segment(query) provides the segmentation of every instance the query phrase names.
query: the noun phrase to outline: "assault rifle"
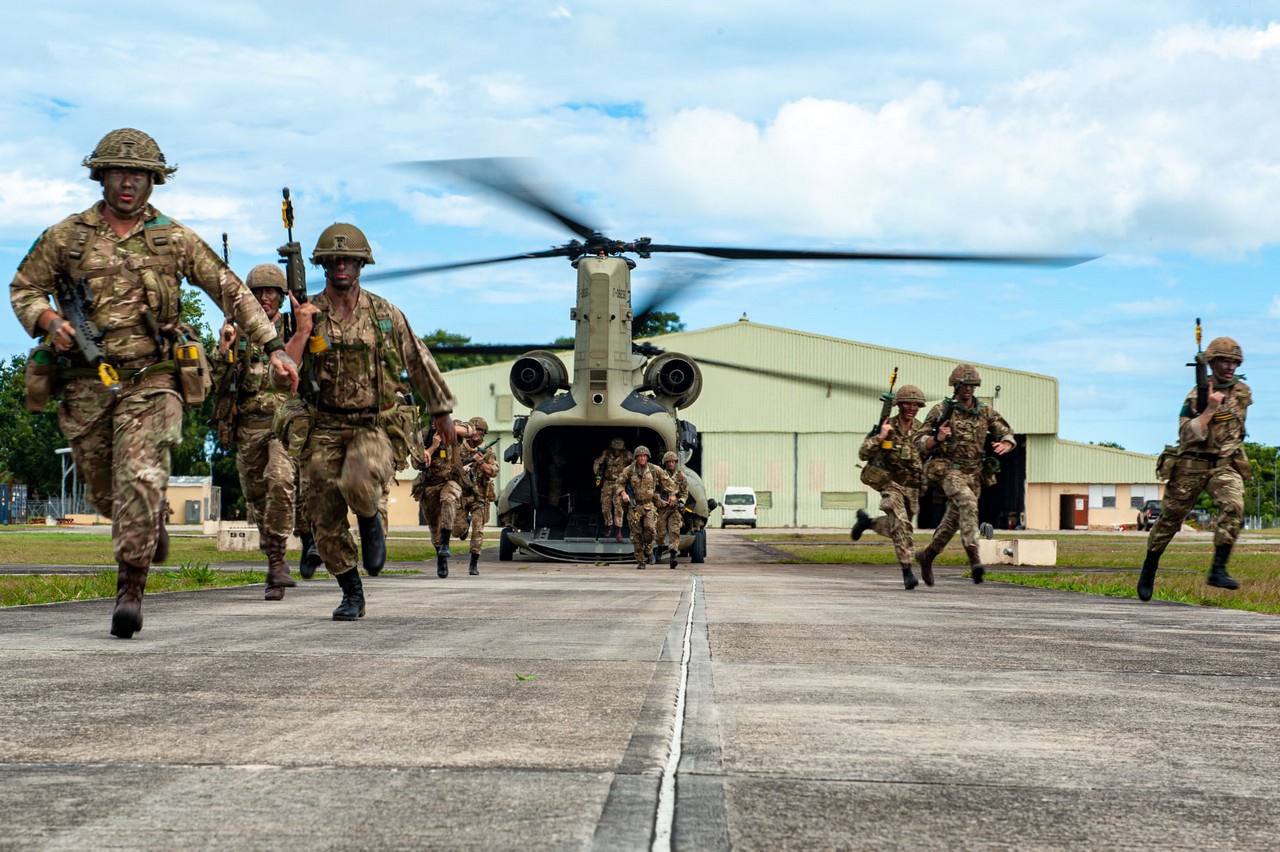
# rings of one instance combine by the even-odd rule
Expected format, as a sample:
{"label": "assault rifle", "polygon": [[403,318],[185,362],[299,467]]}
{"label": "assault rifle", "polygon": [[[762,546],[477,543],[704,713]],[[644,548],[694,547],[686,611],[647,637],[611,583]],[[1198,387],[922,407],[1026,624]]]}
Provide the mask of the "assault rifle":
{"label": "assault rifle", "polygon": [[59,310],[75,331],[74,340],[80,352],[106,388],[112,395],[119,395],[122,391],[118,372],[106,359],[101,347],[107,329],[100,330],[90,318],[94,305],[94,298],[87,278],[82,277],[73,282],[65,276],[58,276],[55,280],[55,290]]}
{"label": "assault rifle", "polygon": [[1197,350],[1194,360],[1185,365],[1194,368],[1197,392],[1196,407],[1196,415],[1202,414],[1207,407],[1209,394],[1208,361],[1201,348],[1202,334],[1201,319],[1197,316],[1195,330]]}
{"label": "assault rifle", "polygon": [[894,402],[893,391],[898,372],[898,367],[894,366],[890,379],[888,392],[881,395],[882,405],[879,418],[869,431],[868,436],[875,435],[881,428],[885,420],[889,418],[892,412],[892,407]]}
{"label": "assault rifle", "polygon": [[[287,234],[287,243],[277,249],[281,259],[277,261],[285,266],[286,284],[290,294],[298,304],[305,304],[308,300],[305,268],[302,255],[302,247],[293,237],[294,214],[289,188],[285,186],[282,190],[282,218]],[[313,354],[318,354],[329,349],[329,343],[325,335],[313,327],[308,343],[308,350]],[[312,396],[319,395],[319,386],[313,368],[308,369],[305,378],[308,390]],[[286,320],[285,337],[291,337],[296,328],[296,319],[291,312]]]}

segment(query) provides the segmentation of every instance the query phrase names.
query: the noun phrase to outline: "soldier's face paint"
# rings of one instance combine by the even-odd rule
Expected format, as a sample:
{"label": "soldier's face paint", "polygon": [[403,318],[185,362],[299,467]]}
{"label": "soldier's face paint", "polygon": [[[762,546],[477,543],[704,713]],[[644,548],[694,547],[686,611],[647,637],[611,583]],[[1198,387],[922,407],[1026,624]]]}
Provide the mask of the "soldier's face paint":
{"label": "soldier's face paint", "polygon": [[1227,382],[1232,380],[1238,365],[1233,360],[1221,358],[1215,358],[1210,361],[1210,365],[1215,379],[1220,382]]}
{"label": "soldier's face paint", "polygon": [[149,171],[121,168],[110,168],[102,171],[101,179],[105,204],[110,212],[121,219],[131,219],[136,218],[149,199],[153,184],[153,176]]}
{"label": "soldier's face paint", "polygon": [[914,418],[920,409],[921,407],[918,403],[904,402],[899,405],[900,414],[908,418]]}
{"label": "soldier's face paint", "polygon": [[281,293],[277,290],[268,288],[254,289],[253,294],[270,320],[274,320],[278,314],[282,301]]}
{"label": "soldier's face paint", "polygon": [[363,263],[361,259],[353,257],[332,257],[325,260],[324,265],[326,284],[340,291],[349,290],[358,284]]}
{"label": "soldier's face paint", "polygon": [[974,398],[975,385],[963,384],[957,387],[955,393],[955,399],[963,402],[967,404]]}

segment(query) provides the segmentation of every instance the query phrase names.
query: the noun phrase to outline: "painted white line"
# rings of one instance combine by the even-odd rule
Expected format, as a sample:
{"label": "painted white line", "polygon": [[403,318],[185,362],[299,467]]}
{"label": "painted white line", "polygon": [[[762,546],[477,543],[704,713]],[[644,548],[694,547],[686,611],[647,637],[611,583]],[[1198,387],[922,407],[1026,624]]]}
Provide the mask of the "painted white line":
{"label": "painted white line", "polygon": [[675,810],[675,776],[680,761],[691,645],[693,616],[698,588],[698,579],[695,575],[691,580],[691,585],[688,615],[684,632],[680,674],[675,709],[675,715],[669,754],[662,776],[655,819],[655,829],[651,852],[670,852]]}

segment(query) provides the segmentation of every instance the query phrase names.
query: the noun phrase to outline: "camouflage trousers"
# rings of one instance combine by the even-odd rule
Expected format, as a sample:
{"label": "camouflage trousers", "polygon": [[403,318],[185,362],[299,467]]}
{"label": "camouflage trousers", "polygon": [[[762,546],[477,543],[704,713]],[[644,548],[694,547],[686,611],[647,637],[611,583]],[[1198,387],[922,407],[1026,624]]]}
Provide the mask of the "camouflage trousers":
{"label": "camouflage trousers", "polygon": [[296,504],[298,475],[296,462],[270,428],[268,420],[263,428],[238,428],[236,437],[237,445],[236,463],[240,481],[251,518],[258,528],[261,548],[266,553],[269,537],[287,537],[296,526],[297,517]]}
{"label": "camouflage trousers", "polygon": [[460,514],[465,524],[466,517],[461,508],[462,490],[458,482],[452,480],[436,483],[429,483],[423,488],[420,506],[431,532],[432,545],[439,548],[442,543],[442,531],[448,529],[452,535],[458,523]]}
{"label": "camouflage trousers", "polygon": [[978,519],[978,503],[981,492],[981,471],[969,473],[957,470],[947,470],[941,483],[947,499],[947,505],[942,519],[934,533],[929,548],[940,553],[959,530],[965,551],[977,551],[979,538]]}
{"label": "camouflage trousers", "polygon": [[621,499],[621,495],[616,488],[616,480],[606,478],[601,481],[600,503],[603,522],[606,526],[614,526],[621,527],[624,522],[625,505]]}
{"label": "camouflage trousers", "polygon": [[126,389],[115,399],[96,378],[72,379],[66,385],[59,413],[60,427],[70,443],[79,477],[86,484],[91,502],[102,515],[111,518],[114,559],[138,568],[150,566],[156,548],[171,465],[170,450],[180,442],[183,404],[175,388],[173,375],[156,375]]}
{"label": "camouflage trousers", "polygon": [[1242,525],[1244,502],[1244,481],[1239,473],[1227,460],[1211,468],[1208,463],[1185,459],[1177,463],[1164,492],[1161,515],[1157,520],[1148,537],[1147,550],[1157,553],[1163,552],[1203,492],[1208,494],[1219,514],[1214,539],[1215,546],[1234,544]]}
{"label": "camouflage trousers", "polygon": [[631,506],[629,517],[631,540],[637,563],[646,562],[654,544],[658,539],[657,521],[658,513],[657,508],[651,504]]}
{"label": "camouflage trousers", "polygon": [[459,541],[469,537],[469,552],[473,554],[481,554],[483,547],[483,531],[489,515],[487,502],[469,505],[465,510],[458,511],[456,525],[453,529],[454,538]]}
{"label": "camouflage trousers", "polygon": [[912,519],[918,511],[919,505],[918,489],[907,487],[891,481],[882,492],[879,508],[883,514],[875,518],[872,524],[872,530],[882,536],[892,540],[899,565],[911,565],[914,558],[913,524]]}
{"label": "camouflage trousers", "polygon": [[683,513],[679,507],[662,507],[657,510],[656,531],[656,538],[657,544],[678,550],[680,546],[681,532],[683,525]]}
{"label": "camouflage trousers", "polygon": [[392,447],[386,433],[375,424],[339,416],[317,413],[312,431],[303,454],[308,510],[318,551],[330,573],[335,575],[347,572],[356,566],[357,548],[350,530],[349,511],[366,518],[384,511],[389,482],[394,472]]}

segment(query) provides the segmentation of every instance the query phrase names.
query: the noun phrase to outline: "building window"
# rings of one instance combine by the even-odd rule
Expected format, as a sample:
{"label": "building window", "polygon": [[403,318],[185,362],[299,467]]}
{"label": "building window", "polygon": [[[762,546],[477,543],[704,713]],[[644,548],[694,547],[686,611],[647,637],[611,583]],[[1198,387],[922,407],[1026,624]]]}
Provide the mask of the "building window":
{"label": "building window", "polygon": [[513,418],[513,397],[509,395],[498,395],[496,403],[496,420],[501,423],[505,423],[510,422]]}
{"label": "building window", "polygon": [[1116,485],[1089,485],[1089,508],[1116,508]]}
{"label": "building window", "polygon": [[773,508],[772,493],[771,491],[757,491],[756,494],[757,509],[769,509]]}
{"label": "building window", "polygon": [[1160,499],[1158,484],[1130,484],[1130,504],[1131,508],[1140,509],[1146,501]]}
{"label": "building window", "polygon": [[866,491],[840,492],[822,491],[820,497],[820,504],[822,509],[835,509],[848,510],[865,509],[868,504],[868,495]]}

